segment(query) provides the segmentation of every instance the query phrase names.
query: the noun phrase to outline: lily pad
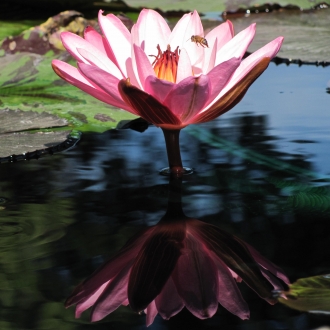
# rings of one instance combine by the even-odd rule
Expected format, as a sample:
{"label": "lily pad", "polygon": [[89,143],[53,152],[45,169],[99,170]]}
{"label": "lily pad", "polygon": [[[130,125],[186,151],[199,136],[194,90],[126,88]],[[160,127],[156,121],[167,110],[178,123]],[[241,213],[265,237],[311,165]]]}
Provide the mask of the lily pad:
{"label": "lily pad", "polygon": [[0,58],[0,98],[2,107],[10,109],[19,109],[25,111],[44,112],[48,112],[57,116],[65,119],[69,122],[71,127],[83,131],[94,131],[101,132],[116,127],[119,121],[132,119],[137,117],[130,113],[103,103],[90,96],[60,79],[53,71],[51,65],[51,59],[43,55],[24,53],[18,53]]}
{"label": "lily pad", "polygon": [[279,301],[283,304],[294,309],[301,311],[315,312],[322,313],[330,313],[330,275],[320,275],[322,276],[317,276],[299,279],[295,282],[289,286],[289,291],[276,292],[280,295]]}
{"label": "lily pad", "polygon": [[248,50],[249,52],[253,52],[278,36],[284,36],[284,42],[277,56],[282,58],[297,59],[308,62],[330,62],[330,27],[329,23],[330,17],[330,9],[324,9],[307,12],[292,12],[288,11],[257,14],[252,14],[246,17],[237,18],[231,19],[237,32],[242,30],[254,22],[257,23],[257,32],[253,41]]}
{"label": "lily pad", "polygon": [[[202,1],[196,0],[185,0],[181,1],[165,0],[155,0],[151,1],[147,0],[127,0],[125,1],[129,6],[138,7],[142,7],[153,8],[157,7],[163,10],[196,10],[202,13],[214,11],[223,11],[229,8],[233,10],[237,9],[241,7],[249,7],[255,5],[261,5],[271,1],[245,0],[206,0]],[[307,9],[311,8],[313,4],[308,0],[294,0],[294,4],[300,7],[300,8]],[[275,1],[281,5],[281,6],[285,6],[293,3],[293,0],[280,0]]]}
{"label": "lily pad", "polygon": [[26,111],[5,109],[0,111],[0,134],[35,129],[55,127],[67,126],[68,122],[64,119],[48,113],[39,113],[31,111]]}
{"label": "lily pad", "polygon": [[0,159],[0,163],[3,162],[1,159],[11,156],[13,159],[17,158],[12,155],[25,155],[25,154],[49,148],[52,148],[62,143],[68,139],[70,131],[59,131],[57,132],[43,132],[31,133],[25,132],[6,134],[0,134]]}

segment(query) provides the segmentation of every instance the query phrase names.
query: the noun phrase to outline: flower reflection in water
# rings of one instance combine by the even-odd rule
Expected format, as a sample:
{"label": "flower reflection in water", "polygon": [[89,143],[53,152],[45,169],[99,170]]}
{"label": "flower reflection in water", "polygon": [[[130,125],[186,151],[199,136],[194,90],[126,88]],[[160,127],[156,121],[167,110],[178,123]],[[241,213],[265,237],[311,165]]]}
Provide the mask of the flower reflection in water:
{"label": "flower reflection in water", "polygon": [[277,301],[272,295],[272,290],[283,290],[283,284],[289,282],[283,271],[258,253],[255,249],[240,239],[213,225],[185,216],[181,206],[181,179],[173,176],[170,180],[170,192],[167,212],[158,224],[145,230],[129,240],[122,249],[76,288],[66,302],[66,307],[76,304],[76,317],[80,317],[81,313],[92,306],[91,321],[99,321],[122,305],[129,305],[136,312],[146,311],[147,317],[146,322],[148,326],[152,324],[158,312],[163,319],[168,319],[181,311],[185,307],[194,315],[201,319],[210,318],[216,313],[219,303],[230,312],[243,319],[249,319],[249,309],[238,288],[237,282],[243,281],[261,297],[272,305]]}

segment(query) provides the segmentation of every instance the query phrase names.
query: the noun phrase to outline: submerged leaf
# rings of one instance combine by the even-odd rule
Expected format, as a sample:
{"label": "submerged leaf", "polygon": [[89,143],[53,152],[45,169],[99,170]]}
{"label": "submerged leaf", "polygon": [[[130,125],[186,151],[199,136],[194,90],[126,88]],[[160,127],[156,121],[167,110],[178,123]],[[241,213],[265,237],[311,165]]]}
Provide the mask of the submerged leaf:
{"label": "submerged leaf", "polygon": [[320,275],[322,276],[317,276],[299,279],[295,282],[289,286],[289,291],[285,291],[279,292],[280,296],[279,301],[283,304],[294,309],[302,311],[325,313],[330,313],[330,275]]}

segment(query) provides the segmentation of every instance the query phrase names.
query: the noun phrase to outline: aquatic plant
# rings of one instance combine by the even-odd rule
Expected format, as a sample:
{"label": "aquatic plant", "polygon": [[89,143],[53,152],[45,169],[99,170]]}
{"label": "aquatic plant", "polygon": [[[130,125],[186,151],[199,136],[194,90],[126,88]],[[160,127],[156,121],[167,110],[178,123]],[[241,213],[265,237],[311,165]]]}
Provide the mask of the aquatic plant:
{"label": "aquatic plant", "polygon": [[229,20],[218,26],[205,35],[199,15],[196,11],[184,15],[178,22],[172,31],[163,17],[155,11],[144,9],[130,32],[117,16],[110,14],[104,16],[102,11],[99,12],[99,23],[103,36],[91,27],[86,28],[83,38],[69,32],[62,32],[61,37],[64,47],[77,61],[77,68],[58,60],[53,60],[52,65],[55,72],[66,81],[102,101],[130,112],[163,129],[165,136],[171,172],[183,173],[179,147],[179,131],[187,125],[211,121],[234,107],[242,98],[250,86],[267,67],[270,61],[278,53],[284,37],[278,37],[246,58],[242,59],[255,34],[256,24],[252,25],[234,36],[233,24]]}

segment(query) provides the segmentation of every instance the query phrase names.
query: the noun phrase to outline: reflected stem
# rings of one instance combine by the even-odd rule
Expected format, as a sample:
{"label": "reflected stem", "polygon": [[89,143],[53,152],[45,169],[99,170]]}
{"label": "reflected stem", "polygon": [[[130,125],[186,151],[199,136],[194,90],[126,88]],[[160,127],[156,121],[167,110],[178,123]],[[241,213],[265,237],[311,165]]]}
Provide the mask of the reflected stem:
{"label": "reflected stem", "polygon": [[176,221],[181,220],[186,218],[186,217],[183,212],[182,207],[182,177],[174,175],[171,174],[170,177],[169,181],[168,198],[168,205],[166,213],[163,219],[167,219],[167,220],[171,219],[171,221]]}

